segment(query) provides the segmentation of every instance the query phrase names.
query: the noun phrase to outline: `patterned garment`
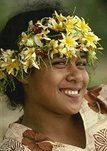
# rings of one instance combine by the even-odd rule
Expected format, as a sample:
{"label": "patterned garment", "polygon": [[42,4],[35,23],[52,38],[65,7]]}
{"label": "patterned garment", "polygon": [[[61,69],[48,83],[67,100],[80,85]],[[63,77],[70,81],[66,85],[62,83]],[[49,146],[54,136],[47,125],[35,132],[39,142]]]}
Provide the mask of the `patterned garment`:
{"label": "patterned garment", "polygon": [[29,128],[23,125],[16,123],[10,124],[3,141],[0,146],[0,151],[107,151],[107,115],[102,115],[91,110],[85,101],[84,102],[80,113],[83,119],[86,133],[86,148],[83,149],[78,147],[61,143],[52,141],[52,140],[40,133],[36,132]]}

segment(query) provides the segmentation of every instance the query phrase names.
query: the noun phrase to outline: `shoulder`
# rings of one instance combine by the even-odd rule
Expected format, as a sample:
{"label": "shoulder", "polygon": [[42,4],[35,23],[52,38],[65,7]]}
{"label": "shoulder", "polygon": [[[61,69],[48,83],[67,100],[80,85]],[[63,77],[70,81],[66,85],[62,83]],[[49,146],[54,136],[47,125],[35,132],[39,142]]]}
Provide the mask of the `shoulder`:
{"label": "shoulder", "polygon": [[85,98],[81,108],[80,113],[83,119],[83,121],[86,127],[86,129],[89,128],[93,128],[91,127],[95,128],[98,127],[102,128],[106,128],[107,126],[106,127],[107,123],[107,115],[105,114],[101,114],[101,112],[97,112],[90,108],[90,107],[87,101],[86,102]]}

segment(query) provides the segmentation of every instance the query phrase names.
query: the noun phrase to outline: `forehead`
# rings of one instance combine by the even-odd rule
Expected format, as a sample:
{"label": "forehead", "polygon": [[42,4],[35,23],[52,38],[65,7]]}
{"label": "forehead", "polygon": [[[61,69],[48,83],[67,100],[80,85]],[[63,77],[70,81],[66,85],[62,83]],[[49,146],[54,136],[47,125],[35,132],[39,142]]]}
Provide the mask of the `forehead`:
{"label": "forehead", "polygon": [[66,56],[61,57],[59,53],[53,55],[53,56],[54,57],[49,59],[46,55],[46,58],[45,56],[42,62],[41,60],[41,68],[42,68],[46,67],[51,66],[55,63],[59,63],[60,61],[64,61],[64,63],[68,63],[80,61],[81,59],[85,59],[87,62],[88,58],[88,53],[86,52],[79,52],[78,56],[77,54],[75,58],[75,56],[73,56],[70,58],[64,57]]}

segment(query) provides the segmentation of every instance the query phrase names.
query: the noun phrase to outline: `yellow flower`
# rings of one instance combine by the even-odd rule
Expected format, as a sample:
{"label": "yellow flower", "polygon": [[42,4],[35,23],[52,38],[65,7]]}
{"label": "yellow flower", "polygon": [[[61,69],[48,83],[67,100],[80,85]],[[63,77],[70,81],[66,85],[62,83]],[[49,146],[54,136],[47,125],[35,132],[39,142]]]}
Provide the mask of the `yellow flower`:
{"label": "yellow flower", "polygon": [[7,70],[5,71],[10,75],[11,74],[15,76],[16,73],[19,69],[19,64],[18,60],[14,59],[11,59],[7,60],[6,62],[6,59],[4,63],[3,61],[1,67],[3,70]]}
{"label": "yellow flower", "polygon": [[36,61],[35,62],[33,58],[29,60],[27,60],[24,62],[22,62],[22,66],[25,73],[28,73],[28,69],[34,67],[37,69],[39,69],[39,67]]}
{"label": "yellow flower", "polygon": [[34,59],[36,57],[35,48],[34,47],[32,48],[27,47],[25,48],[24,48],[20,54],[20,56],[23,61],[28,59],[28,60],[33,57]]}
{"label": "yellow flower", "polygon": [[65,47],[61,48],[63,49],[59,49],[59,54],[60,52],[61,57],[63,57],[63,55],[67,56],[67,51],[69,50]]}
{"label": "yellow flower", "polygon": [[71,52],[73,51],[68,51],[66,55],[68,59],[69,58],[73,58],[71,57],[76,56]]}
{"label": "yellow flower", "polygon": [[83,32],[87,32],[92,30],[91,29],[88,25],[83,18],[81,19],[77,17],[78,20],[77,25],[78,29]]}
{"label": "yellow flower", "polygon": [[94,48],[98,47],[96,45],[100,39],[101,38],[99,38],[92,32],[88,32],[90,33],[85,34],[83,40],[87,42],[87,46],[92,46]]}
{"label": "yellow flower", "polygon": [[34,47],[32,48],[26,47],[25,50],[24,48],[20,54],[20,59],[21,57],[20,61],[22,65],[22,67],[27,74],[28,67],[29,68],[30,68],[34,66],[34,67],[38,69],[39,68],[36,62],[36,57],[35,48]]}
{"label": "yellow flower", "polygon": [[53,40],[50,41],[48,47],[49,45],[49,48],[53,51],[54,55],[56,53],[58,53],[58,41],[53,39]]}
{"label": "yellow flower", "polygon": [[15,56],[15,51],[9,49],[5,51],[1,50],[2,55],[1,55],[0,59],[1,57],[0,64],[1,70],[4,70],[5,71],[9,74],[15,75],[16,73],[19,69],[19,62],[16,55]]}
{"label": "yellow flower", "polygon": [[60,52],[61,57],[66,56],[66,58],[72,58],[72,56],[76,56],[76,50],[74,49],[69,49],[66,47],[61,48],[63,49],[59,49],[59,54]]}
{"label": "yellow flower", "polygon": [[32,47],[34,45],[34,41],[33,38],[28,38],[26,42],[26,46]]}
{"label": "yellow flower", "polygon": [[28,36],[25,32],[22,32],[21,36],[20,37],[20,41],[18,43],[19,46],[26,45],[26,43],[29,37]]}
{"label": "yellow flower", "polygon": [[49,21],[48,26],[51,30],[52,29],[56,31],[62,31],[64,29],[63,22],[57,22],[54,18],[50,18]]}
{"label": "yellow flower", "polygon": [[65,18],[61,13],[59,15],[55,10],[55,17],[59,20],[57,21],[62,22],[66,20],[66,16]]}
{"label": "yellow flower", "polygon": [[62,38],[62,40],[58,40],[62,43],[67,47],[74,47],[75,48],[76,47],[78,43],[76,41],[72,36],[73,35],[65,35],[62,33],[63,40]]}
{"label": "yellow flower", "polygon": [[14,50],[7,49],[6,51],[2,50],[1,51],[2,55],[1,58],[5,60],[7,60],[13,57],[14,53]]}
{"label": "yellow flower", "polygon": [[77,21],[75,18],[76,17],[68,17],[66,21],[64,23],[66,31],[69,32],[70,31],[71,33],[74,29],[75,31],[75,27],[74,27]]}

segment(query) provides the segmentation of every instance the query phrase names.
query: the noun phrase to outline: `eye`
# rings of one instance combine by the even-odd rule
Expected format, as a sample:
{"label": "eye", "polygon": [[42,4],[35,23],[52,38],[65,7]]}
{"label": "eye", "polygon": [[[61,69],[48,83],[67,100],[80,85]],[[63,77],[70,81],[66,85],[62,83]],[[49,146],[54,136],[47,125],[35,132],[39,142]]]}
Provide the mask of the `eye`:
{"label": "eye", "polygon": [[52,65],[57,68],[65,68],[66,66],[66,60],[62,59],[56,59],[52,61]]}
{"label": "eye", "polygon": [[79,69],[86,69],[87,65],[87,61],[85,60],[81,60],[77,62],[76,65]]}

